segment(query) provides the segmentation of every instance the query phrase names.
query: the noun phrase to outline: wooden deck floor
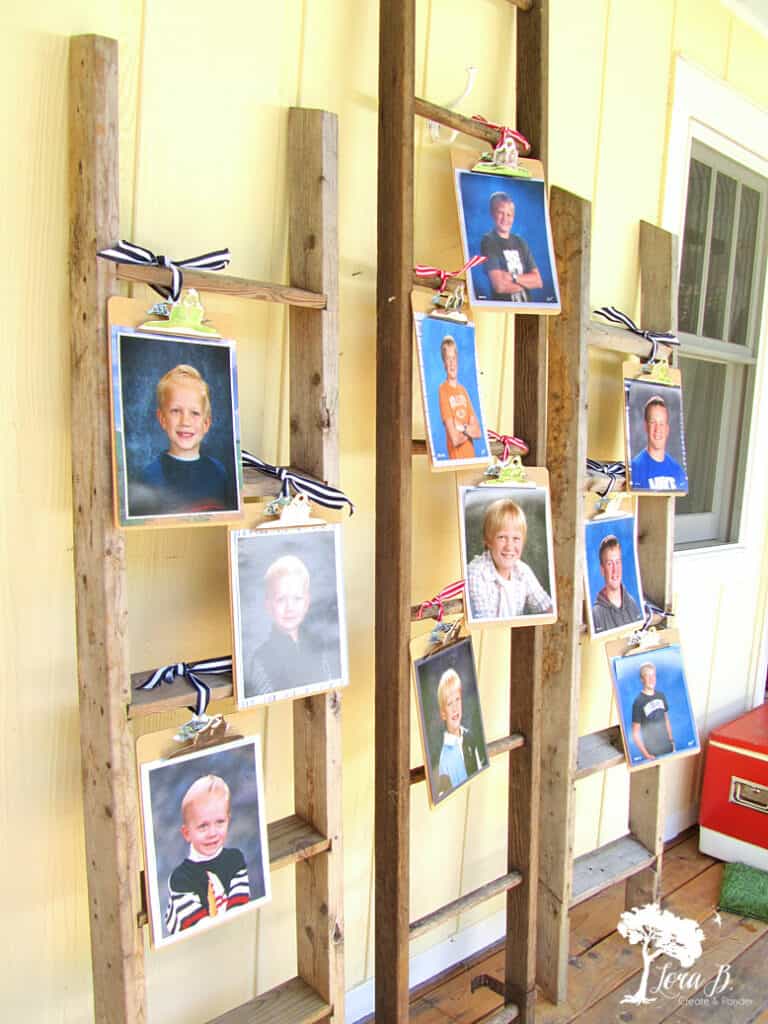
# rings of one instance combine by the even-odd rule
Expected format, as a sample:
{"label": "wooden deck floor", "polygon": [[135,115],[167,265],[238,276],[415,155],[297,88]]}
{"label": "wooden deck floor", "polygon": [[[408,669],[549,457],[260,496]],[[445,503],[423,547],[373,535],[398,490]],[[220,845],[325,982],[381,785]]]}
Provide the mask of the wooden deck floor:
{"label": "wooden deck floor", "polygon": [[[643,1024],[709,1022],[716,1024],[768,1024],[768,924],[716,911],[723,865],[697,851],[697,831],[671,844],[665,852],[662,883],[662,905],[682,917],[697,919],[704,933],[703,954],[687,971],[685,992],[655,993],[655,1001],[643,1006],[624,1003],[624,997],[638,990],[642,969],[640,947],[631,945],[614,930],[623,908],[624,887],[620,884],[575,908],[571,915],[571,936],[567,1002],[555,1007],[539,993],[535,1024],[565,1024],[574,1020],[582,1024]],[[471,995],[470,979],[484,973],[503,979],[503,952],[497,948],[447,972],[414,992],[410,1020],[419,1024],[472,1024],[499,1007],[502,1000],[486,987]],[[680,964],[663,956],[651,968],[649,995],[661,976],[661,968],[682,972]],[[721,965],[728,965],[730,982],[724,991],[710,995]]]}

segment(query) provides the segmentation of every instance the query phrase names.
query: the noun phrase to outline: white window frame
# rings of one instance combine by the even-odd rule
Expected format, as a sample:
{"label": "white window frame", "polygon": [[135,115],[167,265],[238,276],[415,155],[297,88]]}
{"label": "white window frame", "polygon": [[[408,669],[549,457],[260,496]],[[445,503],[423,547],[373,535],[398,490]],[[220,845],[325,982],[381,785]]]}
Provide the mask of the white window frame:
{"label": "white window frame", "polygon": [[[721,81],[679,57],[675,66],[675,86],[667,151],[667,167],[662,225],[682,240],[691,154],[695,140],[763,178],[768,179],[768,113],[750,102]],[[711,513],[679,517],[676,521],[677,540],[684,545],[695,547],[742,547],[749,501],[736,502],[736,522],[728,524],[729,503],[720,500]],[[753,377],[755,358],[751,347],[713,340],[702,344],[690,335],[680,334],[685,353],[725,363],[745,363],[751,366],[746,372]],[[746,409],[743,423],[749,426],[737,472],[743,496],[748,496],[751,479],[755,471],[753,452],[754,419]],[[724,428],[736,429],[739,413],[727,378],[725,395],[732,395],[723,410]],[[762,321],[751,334],[762,337],[765,347],[768,279],[764,278],[762,284]],[[716,494],[722,494],[726,470],[724,454],[721,450],[716,473]],[[757,240],[757,259],[765,259],[766,238],[760,235]],[[737,539],[730,545],[718,540],[701,540],[702,536],[721,537],[730,534]],[[748,402],[755,393],[747,381],[746,392]],[[728,353],[729,360],[717,360],[717,356]],[[730,365],[727,376],[732,377],[736,370]],[[759,302],[759,297],[753,294],[753,303]]]}

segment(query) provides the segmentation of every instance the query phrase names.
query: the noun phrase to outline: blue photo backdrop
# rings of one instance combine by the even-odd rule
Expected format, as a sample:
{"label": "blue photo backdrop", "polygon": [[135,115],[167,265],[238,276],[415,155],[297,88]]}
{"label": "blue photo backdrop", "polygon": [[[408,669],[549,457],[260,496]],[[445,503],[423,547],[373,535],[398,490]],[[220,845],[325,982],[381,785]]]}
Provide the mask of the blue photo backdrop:
{"label": "blue photo backdrop", "polygon": [[[555,311],[559,306],[559,294],[547,211],[545,182],[538,179],[513,177],[501,174],[474,173],[467,170],[456,170],[456,177],[465,259],[481,254],[482,237],[494,227],[489,205],[491,194],[504,191],[515,204],[514,221],[511,230],[528,244],[542,278],[542,288],[529,291],[529,302],[517,304],[519,309],[553,306]],[[486,304],[514,311],[514,305],[492,298],[489,278],[482,264],[471,270],[468,276],[470,299],[473,304]]]}
{"label": "blue photo backdrop", "polygon": [[598,594],[605,584],[600,568],[599,550],[602,542],[606,537],[612,535],[616,537],[620,544],[622,557],[622,583],[642,611],[644,606],[642,590],[637,562],[635,540],[635,516],[623,516],[615,518],[600,518],[587,522],[585,527],[586,547],[586,559],[588,579],[588,599],[590,607],[594,606]]}
{"label": "blue photo backdrop", "polygon": [[681,649],[678,642],[662,648],[611,659],[615,693],[623,731],[631,765],[640,764],[646,760],[632,739],[632,704],[642,688],[639,669],[644,664],[651,661],[656,669],[656,692],[664,693],[669,707],[668,711],[675,747],[673,752],[660,756],[657,761],[684,753],[692,754],[699,750],[699,740],[685,676]]}
{"label": "blue photo backdrop", "polygon": [[456,342],[458,357],[457,381],[466,389],[481,429],[481,438],[473,439],[474,453],[477,459],[488,458],[490,453],[486,439],[486,427],[482,412],[479,392],[474,323],[464,324],[417,314],[417,337],[423,376],[425,412],[434,462],[450,464],[451,460],[448,453],[446,434],[440,411],[439,394],[440,385],[446,380],[446,373],[441,351],[442,342],[449,335]]}

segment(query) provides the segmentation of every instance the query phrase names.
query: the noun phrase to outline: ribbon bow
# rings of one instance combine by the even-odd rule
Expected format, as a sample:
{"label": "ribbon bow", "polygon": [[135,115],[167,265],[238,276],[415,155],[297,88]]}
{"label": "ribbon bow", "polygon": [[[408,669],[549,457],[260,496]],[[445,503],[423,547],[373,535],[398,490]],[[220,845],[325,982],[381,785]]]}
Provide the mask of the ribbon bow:
{"label": "ribbon bow", "polygon": [[602,491],[598,491],[599,497],[606,497],[618,482],[626,479],[626,468],[624,462],[614,461],[615,462],[595,460],[587,458],[587,473],[592,476],[605,476],[609,477],[607,487]]}
{"label": "ribbon bow", "polygon": [[530,142],[524,135],[516,130],[504,125],[494,123],[480,115],[473,115],[471,120],[475,120],[493,129],[499,131],[499,138],[495,148],[497,149],[504,145],[508,140],[512,140],[518,148],[522,148],[525,153],[530,151]]}
{"label": "ribbon bow", "polygon": [[450,272],[434,266],[417,264],[414,268],[414,272],[416,276],[425,278],[438,277],[440,280],[439,291],[444,291],[448,278],[455,278],[470,270],[474,267],[487,261],[488,257],[480,255],[475,255],[468,260],[462,267],[455,271]]}
{"label": "ribbon bow", "polygon": [[445,587],[434,597],[430,600],[424,601],[419,608],[418,619],[421,619],[426,612],[431,607],[437,607],[438,611],[436,618],[438,622],[442,621],[444,613],[444,602],[458,597],[463,593],[465,580],[461,579]]}
{"label": "ribbon bow", "polygon": [[645,603],[645,616],[640,631],[647,631],[651,626],[654,615],[667,616],[665,610],[646,600]]}
{"label": "ribbon bow", "polygon": [[338,509],[348,506],[351,516],[354,512],[354,504],[342,491],[323,482],[315,480],[291,469],[270,465],[243,449],[241,452],[242,464],[281,481],[281,497],[290,497],[290,487],[298,494],[302,494],[314,502],[327,508]]}
{"label": "ribbon bow", "polygon": [[152,690],[162,683],[171,684],[178,678],[186,679],[196,692],[196,705],[193,712],[199,716],[204,715],[211,698],[210,688],[200,676],[232,673],[232,656],[225,657],[186,663],[182,662],[161,667],[157,669],[141,684],[136,687],[141,690]]}
{"label": "ribbon bow", "polygon": [[221,270],[228,266],[231,257],[229,248],[212,251],[199,256],[175,261],[164,255],[156,255],[148,249],[125,240],[121,240],[115,246],[98,251],[97,255],[119,264],[162,267],[170,270],[172,277],[171,286],[151,284],[150,287],[165,298],[177,303],[180,296],[183,284],[182,269]]}
{"label": "ribbon bow", "polygon": [[500,434],[488,428],[487,433],[490,440],[500,443],[503,447],[502,457],[501,461],[506,462],[509,458],[513,447],[520,449],[527,455],[529,451],[529,446],[522,440],[514,436],[504,434]]}
{"label": "ribbon bow", "polygon": [[659,342],[671,346],[680,345],[679,340],[675,334],[668,332],[658,332],[643,330],[637,326],[631,318],[613,306],[594,310],[594,313],[601,316],[614,323],[622,325],[632,332],[652,343],[652,349],[648,360],[652,361],[656,358]]}

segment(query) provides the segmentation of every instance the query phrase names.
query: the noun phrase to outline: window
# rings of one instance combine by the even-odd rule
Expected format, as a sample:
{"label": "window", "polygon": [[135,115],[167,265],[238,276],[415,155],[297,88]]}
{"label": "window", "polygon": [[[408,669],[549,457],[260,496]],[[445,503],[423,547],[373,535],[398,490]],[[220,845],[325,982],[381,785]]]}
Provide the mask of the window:
{"label": "window", "polygon": [[765,239],[768,180],[694,139],[692,144],[683,235],[678,300],[678,333],[682,344],[679,363],[683,378],[688,470],[690,493],[676,503],[676,533],[679,546],[719,544],[738,540],[744,473],[765,268]]}

